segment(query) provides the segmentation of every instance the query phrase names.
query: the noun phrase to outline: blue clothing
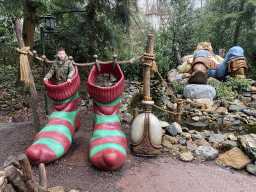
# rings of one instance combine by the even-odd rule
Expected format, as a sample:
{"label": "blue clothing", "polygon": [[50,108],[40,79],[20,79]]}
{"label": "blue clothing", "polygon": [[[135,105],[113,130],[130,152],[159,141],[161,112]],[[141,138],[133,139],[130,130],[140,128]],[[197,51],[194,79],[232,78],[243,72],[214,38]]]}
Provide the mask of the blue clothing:
{"label": "blue clothing", "polygon": [[209,69],[207,75],[209,77],[213,77],[219,80],[221,80],[226,81],[226,77],[228,74],[228,67],[227,62],[235,59],[239,57],[244,57],[244,50],[239,46],[235,46],[230,49],[225,58],[218,68],[216,69]]}

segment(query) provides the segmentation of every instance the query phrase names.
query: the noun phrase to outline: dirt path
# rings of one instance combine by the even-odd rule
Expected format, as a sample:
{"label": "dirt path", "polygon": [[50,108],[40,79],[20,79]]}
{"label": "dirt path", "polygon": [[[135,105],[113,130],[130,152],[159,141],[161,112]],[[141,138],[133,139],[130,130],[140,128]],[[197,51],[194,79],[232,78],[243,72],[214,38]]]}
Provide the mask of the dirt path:
{"label": "dirt path", "polygon": [[[197,191],[224,191],[239,191],[252,192],[256,191],[256,177],[245,173],[217,166],[213,161],[204,163],[196,162],[186,163],[177,159],[169,153],[161,153],[158,157],[152,158],[137,157],[132,155],[128,149],[128,158],[125,163],[119,170],[111,172],[100,171],[94,168],[90,163],[88,159],[88,146],[92,131],[92,112],[87,112],[82,115],[82,126],[79,131],[75,134],[71,148],[66,155],[65,155],[56,162],[46,166],[49,187],[58,186],[64,186],[67,191],[74,189],[81,191]],[[34,135],[33,128],[31,122],[23,122],[25,123],[12,124],[0,123],[0,167],[2,167],[5,160],[8,156],[13,155],[17,156],[25,151],[33,141]],[[130,126],[123,123],[123,129],[127,137],[129,144],[130,140]],[[33,169],[36,176],[38,176],[38,171],[36,165]],[[47,120],[45,119],[41,121],[43,126]]]}

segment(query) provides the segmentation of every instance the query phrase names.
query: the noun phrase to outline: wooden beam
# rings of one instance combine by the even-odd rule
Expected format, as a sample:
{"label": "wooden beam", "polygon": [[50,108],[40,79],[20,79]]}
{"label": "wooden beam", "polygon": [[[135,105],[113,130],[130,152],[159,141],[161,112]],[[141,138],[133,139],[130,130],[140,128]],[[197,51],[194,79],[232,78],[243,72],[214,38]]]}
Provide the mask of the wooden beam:
{"label": "wooden beam", "polygon": [[[30,67],[28,57],[29,56],[25,55],[27,68],[28,69],[29,83],[31,97],[30,101],[30,105],[32,108],[33,115],[33,119],[35,131],[36,135],[40,130],[40,122],[38,110],[38,100],[37,93],[35,85],[34,80]],[[22,30],[21,25],[19,19],[16,19],[14,23],[17,37],[19,46],[20,50],[21,49],[25,47],[25,44],[22,35]]]}

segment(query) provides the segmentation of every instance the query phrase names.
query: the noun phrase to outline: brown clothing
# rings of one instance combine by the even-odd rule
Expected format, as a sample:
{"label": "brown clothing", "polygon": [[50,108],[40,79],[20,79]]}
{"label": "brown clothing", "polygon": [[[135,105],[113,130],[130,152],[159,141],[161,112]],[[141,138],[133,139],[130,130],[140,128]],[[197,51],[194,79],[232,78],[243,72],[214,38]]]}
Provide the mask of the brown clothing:
{"label": "brown clothing", "polygon": [[49,71],[44,78],[51,79],[54,74],[56,78],[56,83],[59,84],[64,83],[68,78],[72,78],[75,74],[75,69],[71,61],[67,59],[69,58],[66,56],[64,60],[60,63],[59,59],[54,60],[52,65]]}

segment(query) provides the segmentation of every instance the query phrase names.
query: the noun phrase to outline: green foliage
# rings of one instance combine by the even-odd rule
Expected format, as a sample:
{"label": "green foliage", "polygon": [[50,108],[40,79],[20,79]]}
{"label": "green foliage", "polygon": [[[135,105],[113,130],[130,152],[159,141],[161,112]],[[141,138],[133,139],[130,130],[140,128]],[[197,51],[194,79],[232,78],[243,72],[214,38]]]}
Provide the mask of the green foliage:
{"label": "green foliage", "polygon": [[245,79],[239,78],[239,77],[235,79],[229,76],[228,76],[226,82],[219,81],[214,79],[214,80],[209,81],[208,84],[212,86],[216,89],[217,98],[228,97],[232,98],[236,98],[238,95],[238,93],[240,93],[244,91],[248,91],[250,88],[251,82]]}
{"label": "green foliage", "polygon": [[244,91],[248,91],[250,90],[251,82],[246,79],[243,79],[238,77],[234,79],[233,77],[228,76],[227,79],[226,83],[225,81],[226,86],[228,86],[232,87],[232,90],[237,91],[239,93],[243,92]]}
{"label": "green foliage", "polygon": [[181,83],[173,82],[171,85],[171,87],[172,91],[176,94],[183,94],[184,89],[187,84],[188,83]]}
{"label": "green foliage", "polygon": [[229,98],[235,99],[238,95],[237,91],[233,91],[231,86],[227,86],[225,82],[222,82],[214,79],[214,80],[209,81],[208,84],[209,85],[213,86],[215,88],[217,97],[219,99],[224,97]]}

